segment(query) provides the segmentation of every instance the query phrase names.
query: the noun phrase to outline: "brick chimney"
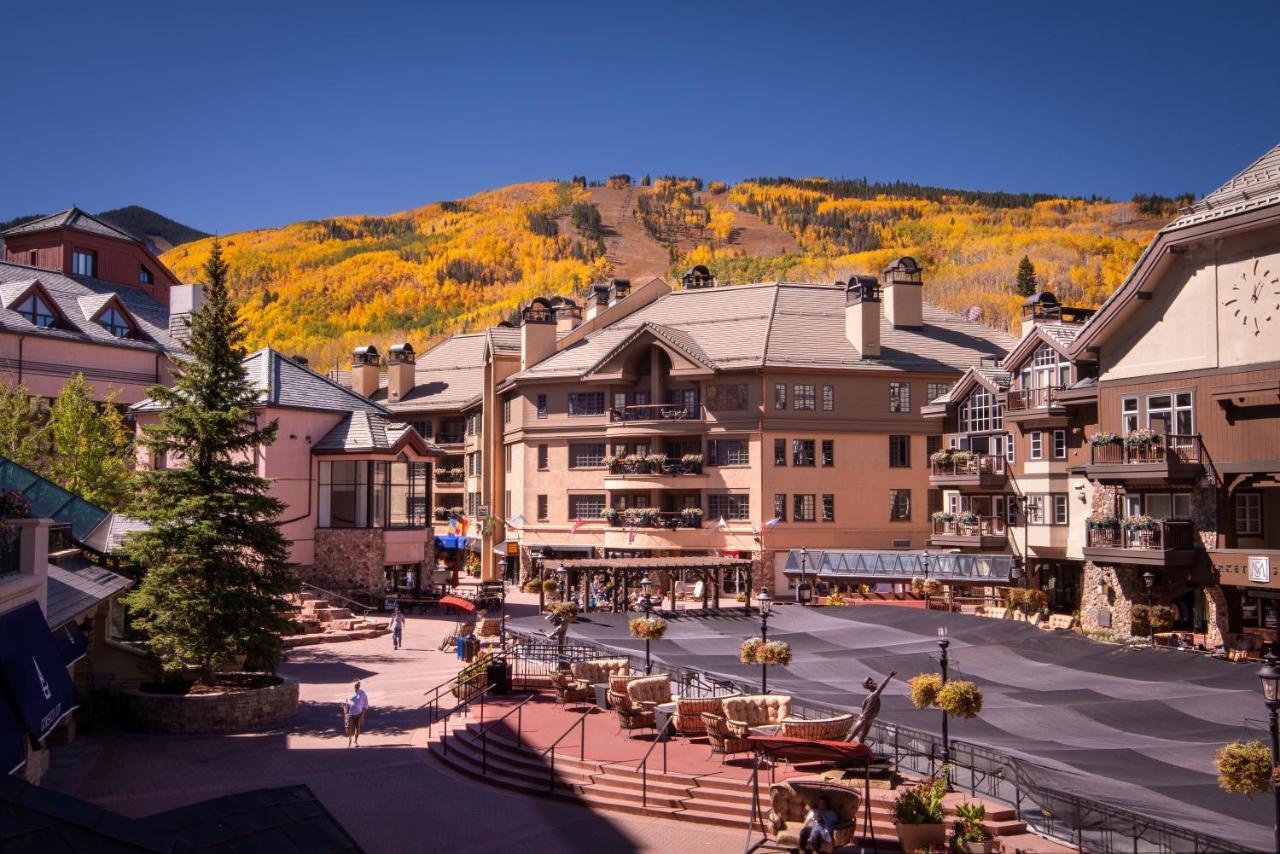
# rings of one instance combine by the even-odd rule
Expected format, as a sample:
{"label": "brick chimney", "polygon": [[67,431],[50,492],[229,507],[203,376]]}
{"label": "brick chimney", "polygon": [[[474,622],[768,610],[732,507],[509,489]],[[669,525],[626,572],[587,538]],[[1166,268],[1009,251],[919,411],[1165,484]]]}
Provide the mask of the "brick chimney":
{"label": "brick chimney", "polygon": [[846,304],[845,317],[847,338],[863,358],[876,358],[880,356],[880,335],[881,301],[879,284],[874,276],[853,276],[846,288]]}
{"label": "brick chimney", "polygon": [[557,328],[556,313],[550,301],[544,297],[537,297],[521,310],[521,370],[524,370],[544,360],[556,352],[556,342]]}
{"label": "brick chimney", "polygon": [[376,347],[372,345],[356,347],[352,354],[352,374],[351,387],[356,393],[369,398],[379,389],[380,358]]}
{"label": "brick chimney", "polygon": [[203,305],[203,287],[198,284],[185,284],[171,287],[169,291],[169,332],[171,336],[179,340],[186,340],[189,334],[189,323],[191,314]]}
{"label": "brick chimney", "polygon": [[882,285],[885,317],[895,327],[923,327],[923,292],[921,268],[914,258],[904,255],[885,268],[882,274]]}
{"label": "brick chimney", "polygon": [[415,369],[416,355],[411,344],[407,343],[393,344],[389,349],[387,359],[388,381],[388,400],[393,402],[401,400],[411,392],[415,383]]}

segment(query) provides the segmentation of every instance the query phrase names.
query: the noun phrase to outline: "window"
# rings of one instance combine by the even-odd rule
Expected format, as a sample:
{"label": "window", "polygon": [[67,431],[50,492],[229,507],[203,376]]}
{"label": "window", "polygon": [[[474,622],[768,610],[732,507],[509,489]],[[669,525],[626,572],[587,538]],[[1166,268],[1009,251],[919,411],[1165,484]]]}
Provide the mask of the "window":
{"label": "window", "polygon": [[786,500],[787,496],[784,494],[775,494],[774,499],[774,517],[782,521],[786,521]]}
{"label": "window", "polygon": [[890,493],[890,500],[889,521],[910,521],[911,515],[911,490],[893,489]]}
{"label": "window", "polygon": [[452,444],[457,444],[462,442],[464,430],[464,421],[455,419],[442,422],[442,431],[440,439],[441,442]]}
{"label": "window", "polygon": [[129,338],[132,333],[132,326],[122,313],[114,306],[110,306],[98,315],[97,321],[100,325],[116,338]]}
{"label": "window", "polygon": [[835,407],[835,385],[824,385],[822,388],[822,409],[825,411],[834,411]]}
{"label": "window", "polygon": [[707,464],[714,466],[744,466],[749,465],[749,447],[746,441],[737,439],[708,440]]}
{"label": "window", "polygon": [[889,435],[889,466],[896,468],[910,467],[910,435]]}
{"label": "window", "polygon": [[1067,455],[1067,449],[1066,430],[1057,429],[1052,432],[1053,448],[1053,459],[1066,459]]}
{"label": "window", "polygon": [[504,445],[504,471],[510,474],[513,470],[512,466],[513,462],[513,445]]}
{"label": "window", "polygon": [[748,388],[746,384],[718,384],[707,387],[707,407],[714,410],[725,411],[745,410],[748,406]]}
{"label": "window", "polygon": [[40,328],[51,328],[56,325],[57,317],[51,308],[39,294],[32,293],[16,306],[15,311],[31,323]]}
{"label": "window", "polygon": [[1070,384],[1070,363],[1053,348],[1047,345],[1041,345],[1034,353],[1032,359],[1023,368],[1020,376],[1022,389],[1027,390],[1041,388],[1065,387]]}
{"label": "window", "polygon": [[428,480],[429,465],[424,463],[372,461],[320,461],[319,466],[319,491],[318,514],[319,528],[422,527],[428,523],[428,506],[430,495]]}
{"label": "window", "polygon": [[1052,496],[1053,508],[1053,525],[1064,525],[1068,524],[1068,496],[1064,494],[1055,494]]}
{"label": "window", "polygon": [[793,521],[798,522],[810,522],[815,521],[815,496],[811,494],[797,494],[793,496]]}
{"label": "window", "polygon": [[569,449],[569,467],[573,469],[592,468],[598,468],[603,466],[603,460],[605,456],[605,443],[587,443],[585,444],[570,444]]}
{"label": "window", "polygon": [[1262,494],[1258,492],[1238,492],[1235,496],[1235,524],[1237,536],[1259,537],[1263,536],[1262,508]]}
{"label": "window", "polygon": [[512,401],[510,397],[503,398],[502,407],[502,416],[504,424],[509,424],[511,420],[512,408]]}
{"label": "window", "polygon": [[544,522],[549,520],[549,503],[548,496],[544,494],[537,495],[536,508],[537,519]]}
{"label": "window", "polygon": [[603,514],[606,504],[604,494],[589,494],[585,495],[569,495],[569,520],[591,520],[599,518]]}
{"label": "window", "polygon": [[603,415],[605,406],[605,396],[603,392],[571,392],[568,396],[568,415],[572,417]]}
{"label": "window", "polygon": [[511,490],[506,490],[504,494],[504,508],[507,512],[511,512],[510,509],[512,506],[512,494]]}
{"label": "window", "polygon": [[794,410],[815,410],[815,386],[812,384],[794,384]]}
{"label": "window", "polygon": [[774,440],[774,457],[776,466],[787,466],[786,440],[780,438]]}
{"label": "window", "polygon": [[1122,432],[1127,434],[1137,430],[1139,426],[1138,401],[1136,397],[1122,398],[1121,404],[1122,408]]}
{"label": "window", "polygon": [[793,466],[811,467],[815,465],[815,440],[805,440],[797,439],[792,441],[792,462]]}
{"label": "window", "polygon": [[911,413],[911,399],[909,382],[889,382],[889,411],[893,413]]}
{"label": "window", "polygon": [[941,451],[942,440],[941,436],[934,435],[926,436],[926,457],[930,457],[935,453]]}
{"label": "window", "polygon": [[1033,460],[1039,460],[1043,458],[1043,434],[1040,430],[1029,433],[1029,458]]}
{"label": "window", "polygon": [[998,431],[1003,429],[1002,408],[994,394],[984,387],[978,386],[959,406],[959,429],[961,433]]}
{"label": "window", "polygon": [[140,265],[139,274],[139,281],[141,284],[148,285],[154,283],[154,277],[151,271],[144,265]]}
{"label": "window", "polygon": [[1190,518],[1190,493],[1148,493],[1144,495],[1136,494],[1125,497],[1133,499],[1133,511],[1128,515],[1137,515],[1145,507],[1145,513],[1155,519],[1163,520],[1172,518],[1185,519]]}
{"label": "window", "polygon": [[1191,435],[1194,431],[1192,397],[1190,391],[1181,393],[1152,395],[1147,397],[1147,426],[1158,433],[1169,435]]}
{"label": "window", "polygon": [[830,494],[824,494],[822,498],[822,522],[834,522],[834,495]]}
{"label": "window", "polygon": [[1044,495],[1029,495],[1025,497],[1027,524],[1044,525]]}
{"label": "window", "polygon": [[548,410],[548,402],[546,394],[538,394],[536,397],[536,410],[538,419],[546,419]]}
{"label": "window", "polygon": [[434,426],[433,421],[429,419],[423,420],[414,420],[409,423],[421,437],[428,440],[432,439]]}
{"label": "window", "polygon": [[787,409],[787,396],[785,383],[775,383],[774,404],[776,410],[783,410]]}
{"label": "window", "polygon": [[538,470],[544,471],[548,469],[549,465],[549,452],[547,444],[539,444],[537,447],[537,466]]}
{"label": "window", "polygon": [[1005,452],[1006,462],[1012,465],[1015,461],[1015,446],[1013,434],[1011,432],[1006,434],[1005,441]]}
{"label": "window", "polygon": [[1008,525],[1014,526],[1020,524],[1020,518],[1019,514],[1021,503],[1021,499],[1016,494],[1009,494],[1005,498],[1006,521]]}
{"label": "window", "polygon": [[927,384],[927,397],[929,401],[933,401],[949,392],[951,387],[951,383],[941,382],[931,382]]}
{"label": "window", "polygon": [[822,440],[822,466],[827,467],[834,467],[834,440]]}
{"label": "window", "polygon": [[80,276],[95,277],[97,272],[97,256],[95,252],[79,250],[74,250],[72,254],[72,263],[73,273]]}
{"label": "window", "polygon": [[750,519],[749,510],[749,496],[744,494],[710,494],[708,498],[708,516],[715,519],[723,518],[727,520],[746,520]]}

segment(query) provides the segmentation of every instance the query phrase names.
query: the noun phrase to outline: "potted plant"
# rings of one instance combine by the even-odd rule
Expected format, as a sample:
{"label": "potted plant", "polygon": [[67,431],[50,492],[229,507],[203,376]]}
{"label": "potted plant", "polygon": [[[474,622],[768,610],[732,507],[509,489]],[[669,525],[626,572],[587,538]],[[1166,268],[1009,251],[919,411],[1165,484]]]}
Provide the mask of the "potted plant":
{"label": "potted plant", "polygon": [[649,641],[657,641],[663,637],[668,627],[668,623],[664,619],[658,618],[647,618],[642,617],[629,620],[628,627],[629,632],[632,637]]}
{"label": "potted plant", "polygon": [[645,457],[638,454],[630,454],[623,458],[623,467],[626,472],[636,474],[641,474],[646,472]]}
{"label": "potted plant", "polygon": [[983,824],[986,817],[984,804],[964,802],[955,808],[956,820],[953,825],[953,850],[967,854],[991,854],[994,840]]}
{"label": "potted plant", "polygon": [[542,581],[542,589],[545,595],[553,596],[557,593],[559,585],[555,578],[549,578]]}
{"label": "potted plant", "polygon": [[701,522],[703,516],[703,512],[702,508],[690,507],[681,510],[681,516],[685,527],[692,528],[700,528]]}
{"label": "potted plant", "polygon": [[703,454],[686,454],[682,456],[681,461],[687,473],[692,474],[698,474],[702,472],[703,458]]}
{"label": "potted plant", "polygon": [[1126,434],[1124,438],[1124,444],[1131,447],[1148,447],[1155,443],[1157,439],[1157,435],[1153,430],[1145,428],[1140,428]]}
{"label": "potted plant", "polygon": [[650,454],[644,458],[645,465],[650,473],[657,474],[663,473],[667,463],[668,459],[665,454]]}
{"label": "potted plant", "polygon": [[983,696],[981,691],[974,682],[966,680],[950,680],[937,691],[935,698],[935,704],[950,716],[962,718],[971,718],[980,713],[983,703]]}
{"label": "potted plant", "polygon": [[1238,741],[1224,745],[1216,753],[1214,762],[1218,775],[1218,784],[1224,791],[1244,795],[1251,800],[1255,794],[1261,794],[1270,791],[1275,784],[1272,775],[1270,749],[1260,741],[1252,740],[1247,742]]}
{"label": "potted plant", "polygon": [[1115,433],[1108,431],[1100,431],[1090,436],[1089,441],[1090,445],[1096,447],[1116,444],[1120,444],[1122,441],[1121,437]]}
{"label": "potted plant", "polygon": [[835,591],[826,598],[826,605],[831,606],[845,606],[845,600],[843,596],[839,591]]}
{"label": "potted plant", "polygon": [[1126,531],[1154,531],[1157,527],[1156,522],[1152,517],[1145,515],[1138,515],[1125,518],[1123,525]]}
{"label": "potted plant", "polygon": [[616,473],[620,462],[618,457],[610,455],[602,458],[602,465],[612,473]]}
{"label": "potted plant", "polygon": [[949,450],[940,450],[931,454],[929,458],[930,463],[936,466],[948,466],[952,461],[952,452]]}
{"label": "potted plant", "polygon": [[895,828],[903,851],[915,852],[921,849],[929,850],[933,845],[946,845],[945,809],[943,803],[946,787],[945,779],[940,777],[914,786],[904,787],[894,800],[894,812]]}
{"label": "potted plant", "polygon": [[939,511],[931,514],[931,520],[935,523],[949,523],[955,521],[955,515],[949,512],[943,511]]}
{"label": "potted plant", "polygon": [[660,519],[660,513],[658,509],[653,507],[640,508],[639,515],[641,527],[657,527]]}

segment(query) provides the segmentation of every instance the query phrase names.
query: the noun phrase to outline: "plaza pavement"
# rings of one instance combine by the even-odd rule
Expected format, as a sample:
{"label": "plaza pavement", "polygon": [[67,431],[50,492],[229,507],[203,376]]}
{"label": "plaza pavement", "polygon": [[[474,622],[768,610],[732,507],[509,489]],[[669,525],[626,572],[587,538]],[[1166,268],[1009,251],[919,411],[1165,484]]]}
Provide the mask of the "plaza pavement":
{"label": "plaza pavement", "polygon": [[[740,850],[746,832],[609,812],[513,793],[452,773],[410,742],[423,721],[422,692],[453,677],[460,665],[453,654],[435,651],[454,623],[453,617],[408,617],[403,650],[393,651],[390,637],[292,649],[281,670],[301,682],[299,714],[286,728],[240,735],[188,737],[135,735],[104,727],[56,751],[46,785],[134,817],[244,790],[305,782],[368,852],[607,851],[707,852]],[[361,679],[372,703],[359,748],[348,749],[341,731],[340,700],[350,695],[352,680]],[[512,615],[536,614],[536,598],[517,593],[507,600]]]}

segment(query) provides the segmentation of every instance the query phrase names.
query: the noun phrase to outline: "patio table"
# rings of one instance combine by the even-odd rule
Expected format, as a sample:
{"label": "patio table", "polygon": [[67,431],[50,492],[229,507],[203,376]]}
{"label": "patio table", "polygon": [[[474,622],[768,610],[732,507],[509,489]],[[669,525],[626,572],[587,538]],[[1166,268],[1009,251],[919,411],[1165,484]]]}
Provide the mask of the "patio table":
{"label": "patio table", "polygon": [[608,687],[608,683],[593,683],[591,687],[594,691],[597,706],[602,709],[608,709],[608,698],[607,700]]}
{"label": "patio table", "polygon": [[658,704],[654,706],[655,725],[656,731],[660,734],[664,733],[670,719],[677,711],[677,702],[670,702],[668,703]]}

